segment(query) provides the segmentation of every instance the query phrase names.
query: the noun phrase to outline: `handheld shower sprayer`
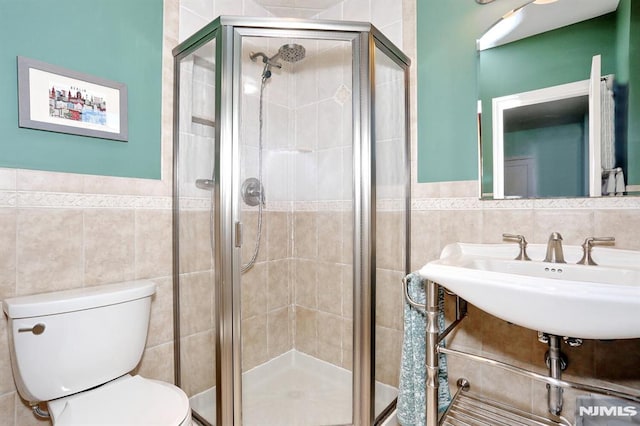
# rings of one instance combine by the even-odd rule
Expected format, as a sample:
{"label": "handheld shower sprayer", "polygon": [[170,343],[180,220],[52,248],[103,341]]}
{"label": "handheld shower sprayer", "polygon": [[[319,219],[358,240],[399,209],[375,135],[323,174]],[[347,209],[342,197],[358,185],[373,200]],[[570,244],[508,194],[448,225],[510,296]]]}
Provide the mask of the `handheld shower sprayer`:
{"label": "handheld shower sprayer", "polygon": [[262,52],[252,52],[249,57],[254,62],[260,57],[264,65],[262,76],[262,82],[260,88],[259,115],[258,165],[258,178],[251,177],[245,180],[242,186],[241,191],[242,198],[248,206],[258,206],[258,221],[255,242],[253,252],[250,259],[246,264],[242,264],[240,269],[243,274],[253,267],[256,261],[260,247],[263,217],[263,208],[265,204],[265,192],[262,182],[263,124],[263,119],[264,91],[267,80],[272,76],[271,67],[281,68],[282,64],[275,60],[279,59],[286,62],[293,63],[301,60],[305,57],[306,51],[302,45],[296,44],[286,44],[281,46],[276,54],[270,57]]}

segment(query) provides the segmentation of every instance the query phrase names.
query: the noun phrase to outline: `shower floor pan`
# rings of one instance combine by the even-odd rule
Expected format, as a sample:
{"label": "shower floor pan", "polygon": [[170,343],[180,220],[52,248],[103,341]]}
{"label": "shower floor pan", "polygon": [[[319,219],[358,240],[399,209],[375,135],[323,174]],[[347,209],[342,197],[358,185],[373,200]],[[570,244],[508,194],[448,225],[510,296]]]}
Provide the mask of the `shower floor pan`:
{"label": "shower floor pan", "polygon": [[[243,424],[247,426],[261,426],[272,425],[287,426],[342,425],[352,423],[351,398],[352,376],[351,372],[297,351],[292,350],[243,374]],[[193,396],[190,400],[191,408],[212,424],[215,424],[215,387]],[[397,389],[393,387],[376,382],[376,397],[375,412],[379,414],[397,395]]]}

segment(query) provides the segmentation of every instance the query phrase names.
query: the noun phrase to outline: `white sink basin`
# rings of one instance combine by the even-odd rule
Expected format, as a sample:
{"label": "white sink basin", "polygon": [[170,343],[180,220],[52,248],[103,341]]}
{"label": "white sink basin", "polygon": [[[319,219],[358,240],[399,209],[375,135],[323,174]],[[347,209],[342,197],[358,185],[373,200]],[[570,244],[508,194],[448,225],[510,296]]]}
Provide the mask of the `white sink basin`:
{"label": "white sink basin", "polygon": [[[473,244],[458,243],[448,245],[443,249],[440,259],[429,263],[419,271],[422,276],[439,284],[481,309],[497,317],[521,326],[555,335],[591,339],[615,339],[640,338],[640,252],[610,248],[594,247],[591,255],[598,266],[580,265],[575,264],[582,256],[582,248],[578,246],[564,246],[565,264],[513,260],[519,252],[518,244]],[[544,259],[547,245],[537,244],[528,244],[527,251],[531,259]]]}

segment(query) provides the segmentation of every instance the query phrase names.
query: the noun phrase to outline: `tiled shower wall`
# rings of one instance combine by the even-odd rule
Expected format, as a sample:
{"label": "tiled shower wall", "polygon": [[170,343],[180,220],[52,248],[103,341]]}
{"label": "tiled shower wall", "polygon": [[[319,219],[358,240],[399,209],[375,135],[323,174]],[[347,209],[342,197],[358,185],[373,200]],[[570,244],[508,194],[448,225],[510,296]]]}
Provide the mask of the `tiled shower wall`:
{"label": "tiled shower wall", "polygon": [[[348,49],[338,43],[312,40],[294,40],[305,45],[306,55],[302,62],[291,64],[283,62],[283,69],[272,69],[272,77],[265,83],[263,117],[263,179],[266,195],[266,203],[258,263],[242,278],[243,314],[243,367],[245,371],[294,348],[339,366],[349,367],[351,362],[351,311],[352,228],[351,201],[350,92],[351,78]],[[257,176],[259,92],[254,95],[244,95],[243,140],[242,178]],[[254,249],[258,214],[255,207],[242,212],[245,225],[243,255],[246,264]],[[262,51],[271,57],[287,39],[254,39],[246,41],[243,58],[251,51]],[[243,86],[252,85],[259,87],[262,64],[256,66],[244,60]]]}
{"label": "tiled shower wall", "polygon": [[346,212],[279,212],[269,211],[264,214],[266,225],[262,233],[267,237],[262,241],[267,252],[253,268],[242,277],[243,324],[243,367],[245,371],[294,348],[339,366],[350,367],[351,355],[351,258],[350,241],[351,215]]}

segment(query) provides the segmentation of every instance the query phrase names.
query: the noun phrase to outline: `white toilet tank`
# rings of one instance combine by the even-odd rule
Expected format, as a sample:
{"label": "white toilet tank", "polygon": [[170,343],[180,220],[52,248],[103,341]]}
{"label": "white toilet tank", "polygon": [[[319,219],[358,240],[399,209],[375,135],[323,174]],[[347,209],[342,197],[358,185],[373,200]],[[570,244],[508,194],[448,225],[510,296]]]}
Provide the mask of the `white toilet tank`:
{"label": "white toilet tank", "polygon": [[140,361],[145,346],[149,323],[151,300],[157,285],[150,281],[140,280],[108,285],[11,298],[3,301],[3,309],[8,317],[11,360],[17,389],[22,397],[31,402],[47,401],[65,396],[97,386],[123,375],[134,369]]}

